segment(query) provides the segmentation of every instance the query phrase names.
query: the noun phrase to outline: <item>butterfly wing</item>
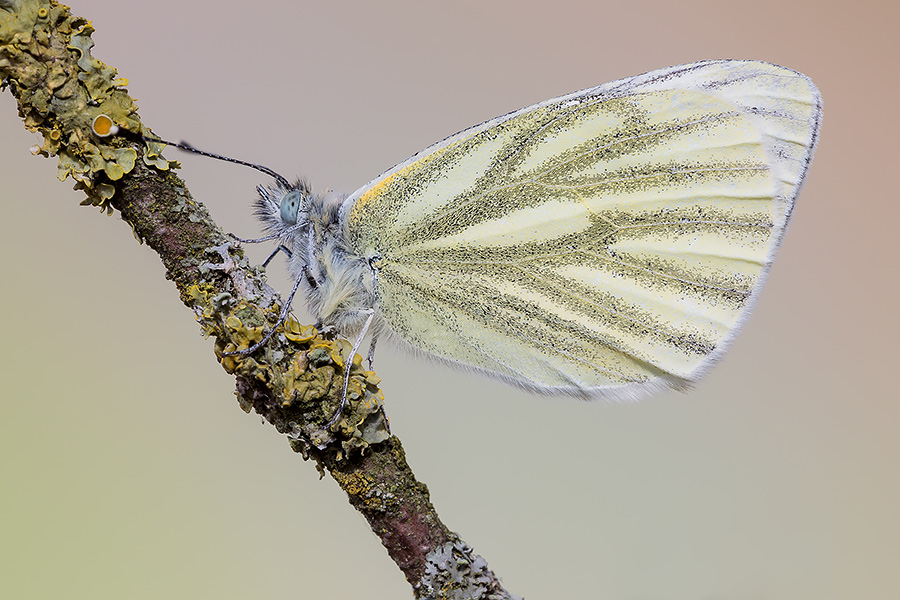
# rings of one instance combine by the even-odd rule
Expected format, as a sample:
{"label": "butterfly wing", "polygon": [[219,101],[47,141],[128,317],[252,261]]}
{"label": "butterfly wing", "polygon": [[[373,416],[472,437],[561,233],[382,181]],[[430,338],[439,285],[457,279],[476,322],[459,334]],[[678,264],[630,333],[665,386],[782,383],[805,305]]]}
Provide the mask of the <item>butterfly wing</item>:
{"label": "butterfly wing", "polygon": [[779,245],[813,153],[821,112],[819,92],[807,77],[779,66],[753,61],[709,61],[660,70],[550,100],[492,120],[459,133],[408,159],[349,197],[341,208],[345,239],[360,256],[377,258],[377,308],[381,319],[396,336],[418,350],[540,392],[616,398],[634,397],[659,387],[684,385],[699,378],[724,350],[744,321]]}

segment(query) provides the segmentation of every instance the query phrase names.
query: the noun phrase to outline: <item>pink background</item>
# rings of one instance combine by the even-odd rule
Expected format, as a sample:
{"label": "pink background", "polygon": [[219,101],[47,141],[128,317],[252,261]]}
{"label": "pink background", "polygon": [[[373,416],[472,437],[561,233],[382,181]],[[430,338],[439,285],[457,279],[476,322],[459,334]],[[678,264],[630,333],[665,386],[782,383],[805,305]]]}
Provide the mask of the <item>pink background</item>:
{"label": "pink background", "polygon": [[[486,1],[283,2],[260,0],[225,10],[210,2],[73,0],[75,12],[94,20],[95,55],[129,77],[144,120],[160,134],[308,177],[317,188],[351,191],[410,154],[466,126],[550,97],[652,69],[707,58],[757,58],[789,66],[810,75],[824,93],[825,117],[820,146],[788,235],[756,311],[729,354],[696,389],[622,406],[532,396],[382,347],[377,359],[391,421],[444,520],[489,561],[511,591],[529,599],[824,600],[900,598],[900,398],[895,386],[898,352],[898,163],[897,4],[885,2],[663,0],[625,3]],[[0,361],[0,598],[364,598],[375,600],[411,597],[408,585],[334,483],[295,456],[274,430],[240,411],[232,395],[232,379],[221,370],[152,252],[134,243],[128,225],[78,205],[83,196],[55,180],[56,161],[30,157],[34,136],[23,131],[9,93],[0,95],[0,254],[4,257]],[[173,152],[193,193],[226,229],[249,237],[259,233],[249,205],[259,173]],[[277,262],[270,280],[283,291],[290,287]]]}

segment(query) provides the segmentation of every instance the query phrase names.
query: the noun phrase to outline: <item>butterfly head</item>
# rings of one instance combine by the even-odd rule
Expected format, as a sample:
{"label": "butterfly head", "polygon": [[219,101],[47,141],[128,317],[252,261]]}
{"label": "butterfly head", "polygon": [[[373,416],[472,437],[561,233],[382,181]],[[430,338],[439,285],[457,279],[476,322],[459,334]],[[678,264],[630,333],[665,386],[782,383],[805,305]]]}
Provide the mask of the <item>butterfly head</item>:
{"label": "butterfly head", "polygon": [[260,185],[256,188],[259,195],[256,204],[256,213],[269,231],[278,234],[301,228],[308,223],[310,208],[314,200],[313,192],[305,181],[299,180],[294,183],[288,183],[280,180],[269,186]]}

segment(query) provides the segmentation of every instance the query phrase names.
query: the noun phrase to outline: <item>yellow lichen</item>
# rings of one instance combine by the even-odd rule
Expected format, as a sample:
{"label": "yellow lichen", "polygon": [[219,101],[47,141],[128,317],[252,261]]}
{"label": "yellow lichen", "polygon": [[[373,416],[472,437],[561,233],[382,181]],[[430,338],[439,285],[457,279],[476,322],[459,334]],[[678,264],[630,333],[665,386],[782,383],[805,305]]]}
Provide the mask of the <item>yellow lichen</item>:
{"label": "yellow lichen", "polygon": [[[92,56],[92,24],[85,19],[71,15],[68,8],[52,0],[39,4],[35,2],[0,2],[0,86],[9,87],[19,103],[19,111],[26,127],[44,137],[33,153],[58,157],[58,179],[73,178],[76,188],[86,191],[86,203],[112,212],[111,203],[118,182],[135,168],[140,151],[145,165],[164,171],[179,165],[160,156],[165,144],[140,141],[154,134],[140,122],[136,106],[124,88],[129,82],[113,69]],[[301,423],[302,430],[292,439],[322,448],[340,439],[340,452],[346,457],[390,436],[376,377],[362,369],[360,356],[352,355],[350,342],[323,339],[315,329],[289,318],[266,345],[252,355],[226,355],[231,352],[248,348],[260,341],[278,317],[280,307],[269,301],[263,308],[247,302],[236,303],[236,291],[225,292],[211,279],[234,267],[233,256],[223,255],[223,265],[200,274],[204,279],[181,293],[191,307],[205,335],[215,337],[215,349],[224,369],[254,387],[259,382],[281,400],[282,414],[270,413],[271,403],[255,405],[257,396],[238,394],[244,411],[255,407],[282,430],[288,421]],[[340,404],[345,364],[351,372],[347,393],[348,405],[332,430],[323,429]]]}
{"label": "yellow lichen", "polygon": [[341,487],[349,495],[354,496],[358,496],[370,493],[373,483],[373,479],[369,476],[355,471],[349,474],[345,474],[338,472],[334,472],[333,475]]}
{"label": "yellow lichen", "polygon": [[318,332],[314,327],[302,325],[292,317],[290,315],[284,323],[284,333],[286,338],[293,342],[300,344],[310,341],[316,336]]}
{"label": "yellow lichen", "polygon": [[352,350],[352,345],[346,340],[339,340],[329,346],[330,355],[333,362],[337,365],[343,367],[345,363],[344,356],[349,354]]}
{"label": "yellow lichen", "polygon": [[248,312],[249,306],[242,303],[235,312],[226,318],[225,323],[226,327],[230,330],[232,342],[236,345],[236,350],[243,350],[262,340],[264,333],[264,327],[261,325],[245,324],[243,320],[248,320],[249,313]]}
{"label": "yellow lichen", "polygon": [[118,133],[119,129],[108,115],[105,114],[97,115],[92,122],[92,131],[99,137],[103,138]]}
{"label": "yellow lichen", "polygon": [[[91,56],[93,27],[89,21],[70,14],[68,7],[52,2],[38,8],[34,2],[17,2],[4,10],[0,25],[0,77],[19,100],[19,111],[27,129],[43,134],[43,142],[35,154],[59,156],[58,176],[61,181],[71,176],[76,182],[76,189],[83,189],[89,197],[82,204],[95,205],[110,211],[109,201],[115,192],[113,183],[132,170],[137,158],[137,152],[128,141],[109,133],[128,132],[136,136],[151,134],[140,122],[135,104],[124,88],[128,80],[117,76],[117,71]],[[163,171],[178,165],[159,157],[160,146],[148,147],[144,162]],[[96,133],[91,125],[101,116],[109,122]],[[100,136],[109,131],[105,140]]]}

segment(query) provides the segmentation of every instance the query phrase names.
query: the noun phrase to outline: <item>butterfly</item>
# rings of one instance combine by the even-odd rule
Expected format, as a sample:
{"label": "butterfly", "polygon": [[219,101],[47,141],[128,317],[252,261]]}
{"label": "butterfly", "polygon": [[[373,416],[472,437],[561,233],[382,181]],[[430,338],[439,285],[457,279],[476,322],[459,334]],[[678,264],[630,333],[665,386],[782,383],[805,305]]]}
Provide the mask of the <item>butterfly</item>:
{"label": "butterfly", "polygon": [[291,183],[277,175],[275,184],[258,187],[257,216],[287,252],[289,269],[320,325],[355,340],[354,354],[368,332],[374,342],[387,337],[414,351],[540,393],[619,400],[633,399],[662,388],[683,388],[702,377],[729,346],[751,310],[785,232],[815,149],[822,113],[821,95],[810,79],[795,71],[759,61],[711,60],[662,69],[569,94],[492,119],[451,136],[400,163],[349,196],[315,193],[305,181]]}

